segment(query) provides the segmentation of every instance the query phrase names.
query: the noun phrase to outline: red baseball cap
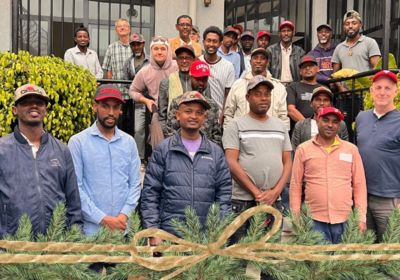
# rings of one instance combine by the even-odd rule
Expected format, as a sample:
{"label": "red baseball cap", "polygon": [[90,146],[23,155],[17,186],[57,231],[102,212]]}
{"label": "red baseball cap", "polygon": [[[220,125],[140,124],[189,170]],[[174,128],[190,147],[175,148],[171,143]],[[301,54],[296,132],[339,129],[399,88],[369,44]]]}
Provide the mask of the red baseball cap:
{"label": "red baseball cap", "polygon": [[192,63],[189,71],[189,75],[195,77],[199,78],[200,77],[209,77],[210,75],[210,69],[208,64],[203,61],[199,60],[197,60]]}
{"label": "red baseball cap", "polygon": [[397,75],[390,71],[386,70],[383,70],[378,72],[373,76],[372,81],[373,82],[374,82],[379,79],[383,77],[385,77],[389,79],[395,83],[396,83],[396,85],[398,80]]}
{"label": "red baseball cap", "polygon": [[270,39],[271,38],[271,34],[267,31],[263,30],[261,32],[260,30],[257,34],[257,39],[259,39],[261,37],[266,36]]}
{"label": "red baseball cap", "polygon": [[340,111],[339,109],[332,107],[324,107],[319,110],[318,117],[319,118],[323,116],[325,116],[329,114],[333,114],[335,115],[342,121],[344,120],[344,116],[343,115]]}
{"label": "red baseball cap", "polygon": [[121,91],[115,86],[105,84],[107,85],[102,85],[97,88],[95,95],[95,100],[98,101],[104,100],[107,99],[115,99],[122,102],[123,103],[125,103],[124,99],[123,99]]}
{"label": "red baseball cap", "polygon": [[310,55],[304,55],[301,59],[299,65],[300,69],[302,66],[302,65],[309,62],[314,64],[318,66],[318,62],[316,61],[315,57],[314,57]]}
{"label": "red baseball cap", "polygon": [[289,21],[290,20],[286,20],[282,22],[279,26],[279,30],[280,30],[285,27],[289,27],[292,30],[294,30],[295,26],[294,26],[293,22]]}

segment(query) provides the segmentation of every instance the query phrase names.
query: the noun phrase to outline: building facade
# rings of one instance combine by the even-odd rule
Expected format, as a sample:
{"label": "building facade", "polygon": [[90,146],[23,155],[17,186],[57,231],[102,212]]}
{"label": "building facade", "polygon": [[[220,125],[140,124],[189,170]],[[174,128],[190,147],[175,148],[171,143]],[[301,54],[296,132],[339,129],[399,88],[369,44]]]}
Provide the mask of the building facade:
{"label": "building facade", "polygon": [[[176,19],[179,15],[188,14],[193,18],[193,23],[197,25],[201,31],[211,24],[222,27],[238,23],[242,24],[245,28],[256,32],[263,29],[272,32],[272,42],[278,41],[278,27],[280,22],[287,19],[291,20],[296,24],[295,42],[308,51],[317,44],[316,33],[316,27],[323,23],[330,23],[334,30],[334,39],[338,42],[344,39],[342,28],[342,17],[347,10],[352,9],[359,11],[363,19],[364,34],[376,39],[382,49],[386,38],[389,43],[389,50],[399,61],[400,57],[400,0],[232,0],[47,0],[1,0],[0,5],[0,27],[3,31],[4,39],[0,41],[0,51],[11,50],[11,51],[28,50],[35,55],[45,55],[52,54],[62,57],[66,49],[74,46],[73,37],[74,31],[81,23],[89,28],[91,39],[91,47],[97,51],[101,61],[109,43],[116,40],[114,29],[115,20],[122,17],[130,20],[132,31],[142,33],[148,42],[155,35],[162,35],[168,37],[176,36],[177,32],[175,28]],[[384,30],[385,14],[385,4],[389,4],[390,16],[390,30]]]}

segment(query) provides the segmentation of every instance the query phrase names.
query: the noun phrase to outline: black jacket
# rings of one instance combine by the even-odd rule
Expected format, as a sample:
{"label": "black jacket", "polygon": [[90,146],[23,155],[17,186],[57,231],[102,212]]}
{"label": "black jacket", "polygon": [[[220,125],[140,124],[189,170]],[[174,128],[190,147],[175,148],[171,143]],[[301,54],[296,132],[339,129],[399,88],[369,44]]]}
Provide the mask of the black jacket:
{"label": "black jacket", "polygon": [[144,181],[144,185],[141,198],[141,210],[144,228],[160,228],[173,234],[177,234],[170,223],[173,218],[184,219],[184,214],[185,208],[189,206],[193,208],[199,217],[202,224],[204,224],[210,206],[215,202],[219,203],[222,216],[225,216],[231,209],[231,204],[232,182],[229,169],[222,149],[218,146],[210,141],[203,135],[203,139],[199,149],[192,160],[182,143],[179,130],[175,135],[166,139],[156,147],[148,164]]}
{"label": "black jacket", "polygon": [[34,159],[31,147],[16,126],[14,132],[0,139],[0,238],[7,234],[14,234],[18,228],[19,219],[25,212],[30,217],[34,233],[45,233],[50,222],[54,209],[59,202],[65,203],[66,207],[67,225],[76,224],[82,225],[82,219],[80,199],[72,158],[67,146],[46,132],[42,135],[40,147]]}
{"label": "black jacket", "polygon": [[[269,55],[269,70],[273,77],[280,80],[281,78],[282,63],[281,46],[280,42],[272,45],[267,48],[267,51]],[[305,54],[304,50],[300,47],[292,44],[292,51],[289,58],[290,66],[290,70],[292,75],[293,81],[300,81],[301,79],[299,65],[301,59]]]}

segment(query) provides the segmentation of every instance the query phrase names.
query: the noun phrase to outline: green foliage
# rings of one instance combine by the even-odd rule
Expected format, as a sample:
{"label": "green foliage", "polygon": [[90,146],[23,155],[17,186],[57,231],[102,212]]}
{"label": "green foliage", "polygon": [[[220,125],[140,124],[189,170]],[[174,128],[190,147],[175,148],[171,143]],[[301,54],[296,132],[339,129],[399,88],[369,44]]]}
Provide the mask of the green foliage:
{"label": "green foliage", "polygon": [[[295,279],[320,280],[352,279],[379,280],[388,279],[392,276],[399,276],[400,266],[400,261],[383,262],[365,261],[287,261],[276,264],[253,262],[249,262],[235,258],[216,256],[212,256],[207,259],[195,265],[175,278],[192,280],[215,279],[231,280],[252,279],[244,273],[248,263],[265,274],[269,275],[270,279],[288,280]],[[59,279],[89,280],[96,279],[106,280],[133,279],[159,279],[173,271],[166,271],[162,272],[152,271],[132,263],[133,264],[119,264],[113,268],[107,270],[105,274],[98,274],[88,269],[88,264],[75,264],[71,265],[57,264],[48,265],[44,264],[38,264],[0,265],[0,279],[36,280]],[[19,228],[14,236],[6,236],[8,240],[71,242],[103,244],[130,244],[135,234],[141,230],[139,213],[132,213],[129,217],[130,224],[127,233],[102,229],[96,234],[92,236],[84,236],[78,227],[74,226],[68,229],[65,224],[65,206],[60,204],[55,210],[50,224],[45,235],[34,237],[32,233],[32,226],[27,215],[22,216],[19,222]],[[177,220],[173,222],[175,228],[181,233],[183,238],[199,244],[208,244],[216,241],[223,231],[232,221],[234,217],[230,215],[223,220],[220,216],[219,206],[215,204],[210,209],[204,227],[200,223],[199,219],[194,210],[188,208],[185,212],[186,216],[184,221]],[[287,244],[310,245],[322,245],[326,244],[322,234],[314,231],[310,211],[307,207],[303,207],[300,218],[291,217],[293,226],[294,237]],[[372,232],[360,233],[358,229],[358,214],[355,210],[349,218],[345,232],[342,238],[342,243],[349,243],[370,244],[374,243],[375,237]],[[257,241],[267,233],[269,229],[265,222],[267,215],[262,213],[252,217],[247,234],[240,242],[245,243],[251,243]],[[388,243],[400,243],[400,209],[396,209],[391,216],[382,242]],[[182,255],[189,256],[197,252],[173,253],[169,252],[164,255]],[[268,242],[279,242],[280,233],[271,238]],[[334,255],[340,252],[321,252],[318,254]],[[127,255],[127,253],[107,253],[113,255]],[[352,254],[352,251],[345,251],[340,254]],[[18,250],[12,253],[23,253]],[[381,252],[372,252],[376,255]]]}
{"label": "green foliage", "polygon": [[60,58],[48,56],[31,56],[27,51],[21,51],[17,54],[8,52],[0,53],[0,137],[12,132],[10,126],[15,119],[12,113],[13,99],[15,89],[24,84],[29,83],[35,84],[44,88],[51,100],[51,102],[48,107],[49,111],[44,121],[47,129],[56,137],[65,142],[73,135],[90,126],[93,118],[92,102],[96,85],[96,79],[90,72],[82,68],[66,62]]}

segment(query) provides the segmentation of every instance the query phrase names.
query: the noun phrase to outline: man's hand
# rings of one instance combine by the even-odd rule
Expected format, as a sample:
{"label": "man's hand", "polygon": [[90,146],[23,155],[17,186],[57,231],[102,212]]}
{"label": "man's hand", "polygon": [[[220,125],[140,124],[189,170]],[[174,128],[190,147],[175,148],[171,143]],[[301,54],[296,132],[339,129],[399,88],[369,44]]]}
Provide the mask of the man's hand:
{"label": "man's hand", "polygon": [[116,218],[122,222],[126,224],[127,224],[128,218],[128,216],[122,213],[120,213]]}
{"label": "man's hand", "polygon": [[361,222],[360,220],[359,225],[359,230],[361,233],[365,233],[365,232],[367,229],[366,223],[365,222]]}
{"label": "man's hand", "polygon": [[155,246],[159,245],[162,241],[163,240],[159,237],[150,237],[149,240],[150,246]]}
{"label": "man's hand", "polygon": [[152,108],[154,104],[157,108],[157,105],[154,100],[146,98],[145,97],[144,103],[149,111],[152,112]]}
{"label": "man's hand", "polygon": [[111,230],[117,230],[124,231],[126,228],[126,220],[125,222],[117,217],[109,216],[108,215],[104,217],[101,222],[101,225],[110,229]]}
{"label": "man's hand", "polygon": [[273,205],[278,198],[280,194],[275,191],[277,190],[273,189],[269,189],[269,190],[264,191],[260,194],[255,197],[258,202],[271,206]]}

